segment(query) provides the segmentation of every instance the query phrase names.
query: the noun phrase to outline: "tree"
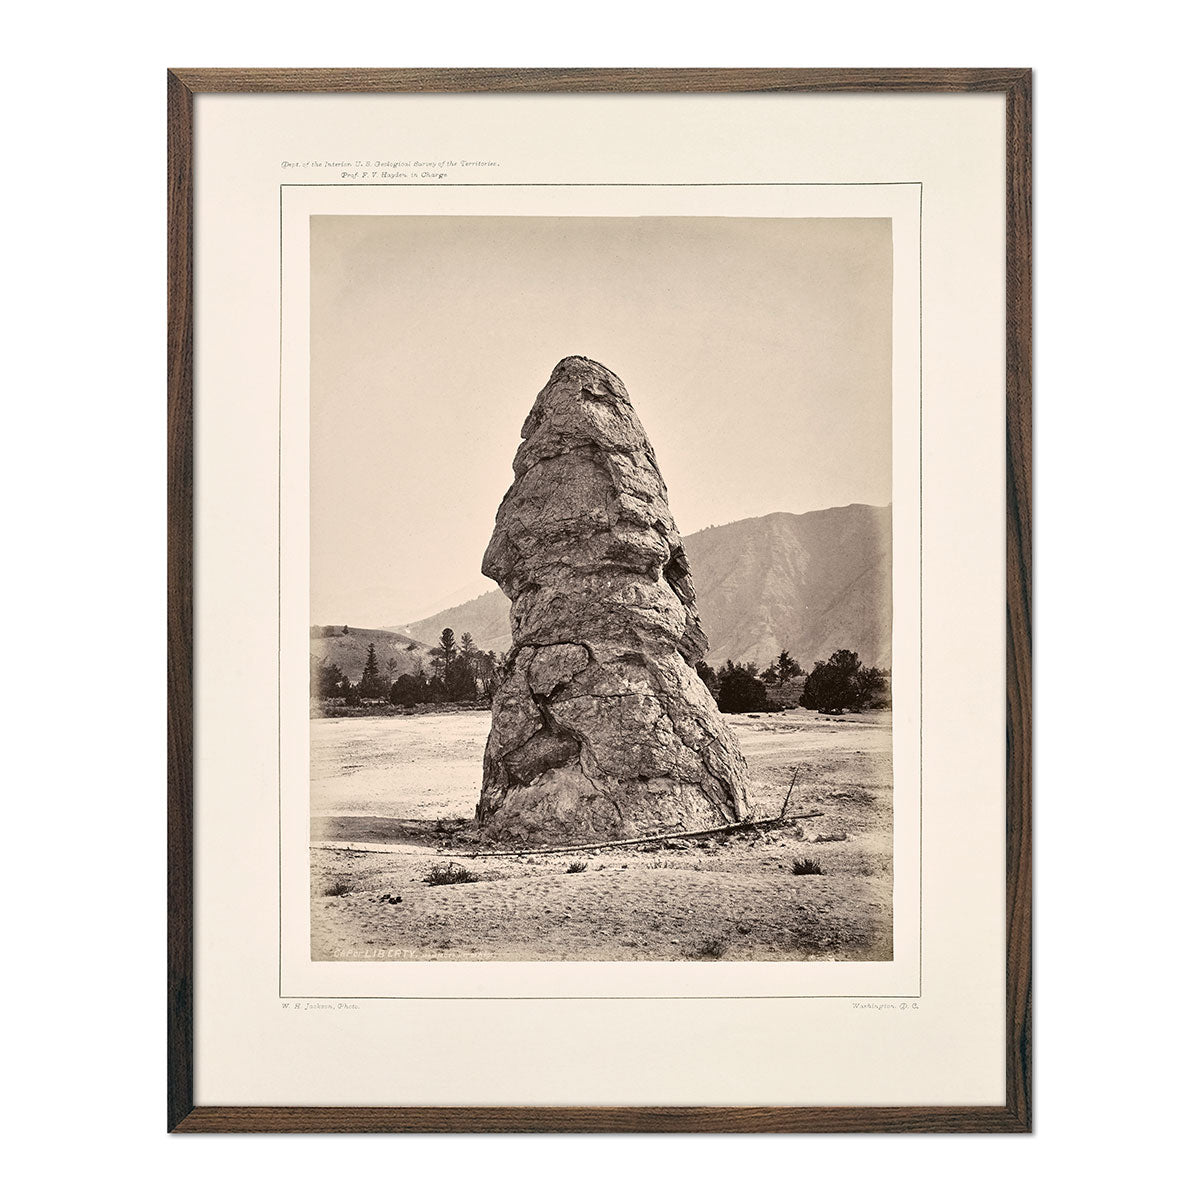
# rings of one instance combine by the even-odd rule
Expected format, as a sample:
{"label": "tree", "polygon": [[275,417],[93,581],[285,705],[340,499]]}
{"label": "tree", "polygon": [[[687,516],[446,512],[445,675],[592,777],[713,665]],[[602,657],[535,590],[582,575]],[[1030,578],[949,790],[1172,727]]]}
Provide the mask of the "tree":
{"label": "tree", "polygon": [[735,666],[729,663],[731,669],[727,671],[723,668],[724,676],[720,683],[718,698],[718,707],[722,712],[737,713],[766,710],[767,706],[766,688],[753,669],[754,664],[739,664]]}
{"label": "tree", "polygon": [[737,672],[744,673],[756,678],[759,674],[757,666],[754,662],[736,662],[728,658],[725,663],[717,672],[717,678],[719,682],[723,682],[730,676]]}
{"label": "tree", "polygon": [[337,664],[329,663],[322,666],[320,673],[319,694],[324,698],[331,698],[343,694],[349,685],[347,678]]}
{"label": "tree", "polygon": [[[455,677],[459,683],[451,688],[452,693],[461,693],[455,698],[466,699],[475,699],[481,696],[490,700],[494,692],[498,676],[498,660],[495,651],[485,652],[479,649],[470,633],[466,631],[460,636],[458,658],[451,663],[446,678]],[[466,686],[467,675],[470,679],[471,687]],[[455,674],[464,670],[466,674]]]}
{"label": "tree", "polygon": [[717,674],[705,660],[699,660],[696,665],[697,674],[716,700],[719,693],[719,684]]}
{"label": "tree", "polygon": [[867,709],[883,709],[891,707],[891,695],[890,672],[879,668],[864,668],[860,674],[862,690],[862,708]]}
{"label": "tree", "polygon": [[862,667],[857,653],[844,649],[838,649],[825,662],[816,662],[805,682],[802,705],[828,715],[848,711],[862,711],[867,685],[876,686],[870,679],[864,680]]}
{"label": "tree", "polygon": [[774,669],[781,683],[785,683],[790,679],[795,677],[801,673],[801,669],[786,649],[782,649],[774,665]]}
{"label": "tree", "polygon": [[441,659],[438,668],[438,672],[442,679],[445,679],[450,665],[457,654],[454,631],[448,627],[442,631],[437,652]]}
{"label": "tree", "polygon": [[313,675],[314,688],[317,696],[323,699],[333,698],[343,696],[348,685],[348,681],[342,671],[336,664],[324,659],[319,664],[315,664]]}
{"label": "tree", "polygon": [[414,707],[425,699],[426,684],[423,676],[415,676],[408,674],[401,674],[391,686],[389,697],[391,703],[408,708]]}
{"label": "tree", "polygon": [[342,629],[342,635],[349,635],[349,627],[345,624]]}
{"label": "tree", "polygon": [[478,680],[481,696],[490,702],[494,696],[499,680],[499,658],[495,650],[490,650],[478,656]]}
{"label": "tree", "polygon": [[450,660],[445,669],[445,687],[448,700],[476,700],[476,684],[472,665],[463,655]]}
{"label": "tree", "polygon": [[367,658],[359,685],[359,692],[363,699],[378,699],[387,694],[387,683],[382,676],[379,670],[374,643],[368,645]]}

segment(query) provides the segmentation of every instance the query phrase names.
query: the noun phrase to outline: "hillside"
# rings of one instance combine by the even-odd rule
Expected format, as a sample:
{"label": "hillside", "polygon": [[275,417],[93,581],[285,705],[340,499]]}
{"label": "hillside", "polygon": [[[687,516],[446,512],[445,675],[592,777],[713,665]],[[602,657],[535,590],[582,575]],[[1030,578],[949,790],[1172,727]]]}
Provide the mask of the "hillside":
{"label": "hillside", "polygon": [[[420,644],[418,640],[386,629],[368,629],[349,627],[348,632],[343,633],[343,626],[313,626],[310,630],[310,653],[318,662],[327,661],[338,666],[352,682],[358,682],[366,662],[369,643],[374,643],[380,669],[387,674],[415,673],[418,667],[425,665],[424,653],[430,649],[429,645]],[[396,671],[388,671],[389,659],[395,659],[397,663]],[[408,646],[417,644],[417,651],[409,651]]]}
{"label": "hillside", "polygon": [[[701,621],[710,641],[709,662],[754,661],[762,668],[785,647],[805,669],[840,647],[856,650],[867,665],[891,667],[891,508],[854,505],[803,514],[777,513],[704,530],[684,538],[696,588]],[[470,632],[481,649],[506,650],[510,644],[509,603],[498,589],[405,627],[405,634],[432,645],[445,627]]]}
{"label": "hillside", "polygon": [[450,627],[458,634],[469,632],[480,649],[506,651],[512,642],[509,618],[510,602],[497,587],[481,596],[403,627],[403,632],[409,633],[416,639],[433,645],[437,642],[444,628]]}

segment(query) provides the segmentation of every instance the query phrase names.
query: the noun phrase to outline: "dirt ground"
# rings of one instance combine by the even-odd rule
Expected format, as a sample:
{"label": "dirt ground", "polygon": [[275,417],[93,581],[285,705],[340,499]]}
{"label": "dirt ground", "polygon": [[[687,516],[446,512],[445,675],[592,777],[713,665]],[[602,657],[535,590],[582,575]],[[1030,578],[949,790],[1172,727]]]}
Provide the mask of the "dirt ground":
{"label": "dirt ground", "polygon": [[[749,765],[755,818],[777,817],[791,785],[787,815],[821,813],[777,827],[653,845],[505,857],[477,857],[472,822],[490,713],[468,712],[311,721],[312,955],[314,960],[832,960],[890,960],[892,956],[892,771],[890,713],[825,717],[799,710],[786,713],[731,717]],[[479,877],[476,881],[437,886],[425,882],[431,870],[454,864]],[[819,863],[821,874],[795,874],[792,865],[807,859]]]}

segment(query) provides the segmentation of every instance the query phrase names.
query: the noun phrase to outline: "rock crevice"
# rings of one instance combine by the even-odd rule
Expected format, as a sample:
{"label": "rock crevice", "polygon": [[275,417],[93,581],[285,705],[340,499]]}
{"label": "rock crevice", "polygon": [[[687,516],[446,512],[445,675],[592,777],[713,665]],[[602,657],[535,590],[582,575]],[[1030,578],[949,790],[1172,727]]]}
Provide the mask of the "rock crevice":
{"label": "rock crevice", "polygon": [[583,842],[740,821],[748,816],[745,763],[735,739],[694,668],[707,649],[682,541],[668,507],[666,490],[652,449],[620,379],[598,363],[574,356],[558,363],[521,429],[523,441],[514,458],[514,481],[500,506],[482,572],[497,581],[511,601],[512,644],[495,694],[478,815],[485,838],[531,844]]}

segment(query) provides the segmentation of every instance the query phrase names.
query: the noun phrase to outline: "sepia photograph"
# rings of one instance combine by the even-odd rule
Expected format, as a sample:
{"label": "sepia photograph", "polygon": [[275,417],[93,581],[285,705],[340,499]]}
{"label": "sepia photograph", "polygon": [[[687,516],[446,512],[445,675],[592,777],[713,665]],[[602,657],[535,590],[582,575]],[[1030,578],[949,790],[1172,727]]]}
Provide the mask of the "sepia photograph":
{"label": "sepia photograph", "polygon": [[890,962],[893,958],[893,222],[879,217],[386,216],[314,215],[309,220],[310,387],[309,806],[312,961],[692,961]]}

